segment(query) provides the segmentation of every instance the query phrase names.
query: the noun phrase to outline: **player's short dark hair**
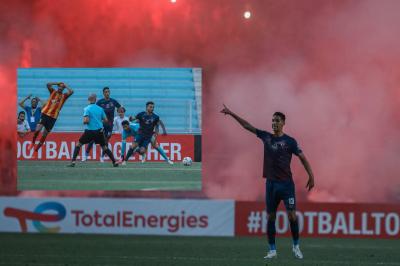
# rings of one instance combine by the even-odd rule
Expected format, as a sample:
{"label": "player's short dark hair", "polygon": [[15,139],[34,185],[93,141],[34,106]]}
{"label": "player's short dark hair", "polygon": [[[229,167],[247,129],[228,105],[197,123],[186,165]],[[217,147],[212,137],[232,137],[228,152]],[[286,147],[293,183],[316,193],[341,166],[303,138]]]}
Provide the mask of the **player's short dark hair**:
{"label": "player's short dark hair", "polygon": [[272,115],[274,116],[278,116],[279,117],[284,121],[286,120],[286,118],[285,114],[284,114],[281,112],[276,112]]}
{"label": "player's short dark hair", "polygon": [[122,110],[125,114],[126,110],[123,106],[122,106],[121,105],[120,110]]}
{"label": "player's short dark hair", "polygon": [[25,112],[26,111],[21,111],[18,113],[18,117],[22,114],[26,115]]}
{"label": "player's short dark hair", "polygon": [[149,101],[146,103],[146,107],[151,104],[154,105],[154,102],[153,101]]}
{"label": "player's short dark hair", "polygon": [[129,121],[128,120],[124,120],[124,122],[123,120],[121,124],[124,125],[129,125]]}
{"label": "player's short dark hair", "polygon": [[104,87],[103,90],[103,94],[105,90],[110,90],[110,88],[108,87]]}

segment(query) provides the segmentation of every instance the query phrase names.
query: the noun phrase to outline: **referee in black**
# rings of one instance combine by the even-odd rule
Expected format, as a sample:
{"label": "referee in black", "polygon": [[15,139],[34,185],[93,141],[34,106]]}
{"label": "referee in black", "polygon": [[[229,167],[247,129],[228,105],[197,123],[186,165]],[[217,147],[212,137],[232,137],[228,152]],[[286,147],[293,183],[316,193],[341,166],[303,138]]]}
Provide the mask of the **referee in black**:
{"label": "referee in black", "polygon": [[76,163],[76,158],[82,146],[83,145],[93,141],[97,144],[99,144],[112,161],[114,167],[118,167],[118,166],[112,153],[108,148],[104,134],[103,129],[103,121],[105,124],[108,120],[104,111],[100,106],[96,105],[96,94],[90,94],[88,98],[89,104],[88,106],[84,108],[83,121],[85,125],[85,130],[80,138],[78,143],[74,150],[72,161],[69,167],[74,167]]}

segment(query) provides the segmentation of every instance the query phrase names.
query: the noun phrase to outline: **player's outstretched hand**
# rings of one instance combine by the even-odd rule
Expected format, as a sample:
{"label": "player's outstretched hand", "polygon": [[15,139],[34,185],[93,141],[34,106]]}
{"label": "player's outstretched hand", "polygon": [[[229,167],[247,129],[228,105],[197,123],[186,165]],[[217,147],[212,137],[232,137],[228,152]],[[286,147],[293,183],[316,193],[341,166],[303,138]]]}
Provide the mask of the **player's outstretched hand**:
{"label": "player's outstretched hand", "polygon": [[224,105],[226,104],[223,104],[224,107],[220,112],[226,115],[229,114],[231,114],[232,113],[230,109],[229,108]]}
{"label": "player's outstretched hand", "polygon": [[306,187],[308,190],[309,192],[314,186],[314,179],[313,178],[309,178],[307,183]]}

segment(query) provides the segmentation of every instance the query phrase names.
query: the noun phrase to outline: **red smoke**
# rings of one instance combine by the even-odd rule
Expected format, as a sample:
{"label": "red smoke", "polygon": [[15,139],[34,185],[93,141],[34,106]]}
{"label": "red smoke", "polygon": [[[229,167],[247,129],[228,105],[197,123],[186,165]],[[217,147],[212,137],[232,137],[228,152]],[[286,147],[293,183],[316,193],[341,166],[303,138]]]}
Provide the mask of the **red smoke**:
{"label": "red smoke", "polygon": [[[0,75],[3,97],[0,107],[1,143],[0,167],[8,169],[15,163],[15,146],[6,152],[4,146],[10,140],[15,143],[13,127],[16,110],[16,67],[202,67],[204,76],[203,97],[203,136],[204,194],[211,198],[262,199],[264,192],[262,174],[262,146],[259,140],[241,128],[235,121],[218,113],[223,102],[259,128],[270,129],[271,114],[277,110],[287,113],[286,132],[297,139],[312,164],[316,177],[316,191],[311,194],[305,194],[306,173],[294,157],[293,169],[300,198],[315,200],[358,201],[388,201],[399,200],[398,161],[400,150],[399,129],[400,101],[398,63],[400,59],[398,1],[282,1],[178,0],[174,5],[167,0],[149,1],[62,1],[16,1],[0,3]],[[245,10],[251,10],[252,18],[246,21],[242,15]],[[2,180],[10,180],[11,171],[2,174]]]}

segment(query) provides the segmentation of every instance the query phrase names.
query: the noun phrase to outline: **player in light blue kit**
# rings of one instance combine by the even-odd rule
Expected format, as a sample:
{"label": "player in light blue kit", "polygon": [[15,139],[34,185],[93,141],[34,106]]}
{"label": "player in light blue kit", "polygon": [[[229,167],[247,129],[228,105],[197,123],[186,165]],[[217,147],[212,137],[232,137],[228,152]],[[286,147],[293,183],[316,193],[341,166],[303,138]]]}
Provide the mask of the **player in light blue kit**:
{"label": "player in light blue kit", "polygon": [[118,167],[113,155],[109,148],[108,148],[103,130],[103,124],[108,122],[106,115],[104,111],[100,106],[96,105],[96,94],[92,94],[88,96],[89,105],[84,108],[83,121],[84,126],[85,124],[85,130],[79,140],[77,145],[74,150],[72,159],[70,167],[75,167],[76,159],[81,148],[85,144],[87,144],[93,141],[94,143],[99,144],[112,161],[114,167]]}
{"label": "player in light blue kit", "polygon": [[[122,133],[122,142],[121,159],[119,163],[121,163],[121,165],[126,165],[126,161],[124,160],[125,156],[126,144],[126,139],[131,136],[135,139],[137,138],[139,127],[140,127],[138,123],[129,123],[129,121],[125,120],[121,123],[123,128]],[[133,141],[132,145],[132,149],[135,149],[137,146],[137,144]]]}

